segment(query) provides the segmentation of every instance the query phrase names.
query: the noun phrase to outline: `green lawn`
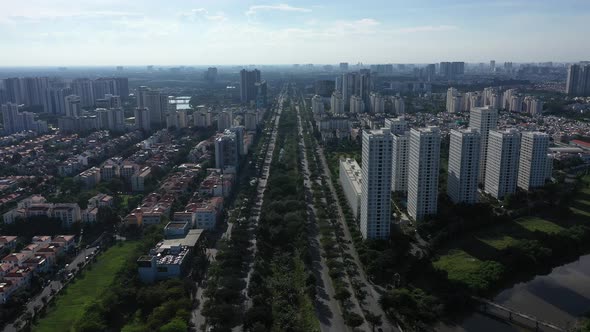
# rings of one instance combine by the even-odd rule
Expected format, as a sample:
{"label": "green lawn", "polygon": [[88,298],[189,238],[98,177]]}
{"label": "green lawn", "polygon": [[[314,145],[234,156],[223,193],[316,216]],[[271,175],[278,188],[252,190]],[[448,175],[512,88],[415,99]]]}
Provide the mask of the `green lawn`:
{"label": "green lawn", "polygon": [[105,289],[113,283],[116,274],[121,268],[125,262],[134,252],[138,242],[124,242],[122,246],[116,245],[110,248],[98,258],[98,262],[94,263],[91,270],[86,271],[71,284],[65,288],[62,294],[57,299],[54,305],[49,308],[46,316],[40,319],[37,325],[33,326],[33,331],[45,332],[62,331],[72,331],[77,321],[82,317],[86,307],[95,299],[103,293]]}
{"label": "green lawn", "polygon": [[479,240],[499,250],[501,250],[511,246],[515,245],[519,240],[507,235],[499,234],[495,234],[497,235],[491,235],[483,237],[478,237]]}
{"label": "green lawn", "polygon": [[557,224],[547,220],[535,217],[525,217],[515,220],[518,224],[530,231],[538,231],[550,234],[557,233],[565,229],[563,227]]}
{"label": "green lawn", "polygon": [[457,280],[461,281],[466,275],[475,273],[481,269],[482,261],[470,255],[463,250],[453,249],[448,251],[445,255],[441,255],[438,260],[432,264],[437,268],[447,271],[449,280]]}

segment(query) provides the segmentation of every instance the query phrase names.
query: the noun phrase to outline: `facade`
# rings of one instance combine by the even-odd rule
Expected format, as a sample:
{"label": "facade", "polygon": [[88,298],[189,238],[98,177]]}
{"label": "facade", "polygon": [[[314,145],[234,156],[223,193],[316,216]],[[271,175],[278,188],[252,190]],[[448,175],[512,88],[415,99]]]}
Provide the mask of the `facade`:
{"label": "facade", "polygon": [[459,91],[455,88],[451,87],[447,90],[446,101],[446,108],[447,112],[452,113],[458,112],[456,108],[453,104],[453,99],[454,97],[459,96]]}
{"label": "facade", "polygon": [[151,127],[150,114],[149,110],[145,108],[136,108],[134,112],[135,118],[135,128],[140,130],[149,131],[150,131]]}
{"label": "facade", "polygon": [[350,206],[354,216],[358,219],[360,214],[361,190],[362,185],[361,184],[362,180],[361,168],[355,160],[351,158],[341,159],[339,163],[339,180],[346,198]]}
{"label": "facade", "polygon": [[324,104],[321,96],[319,95],[314,95],[311,100],[312,109],[312,113],[316,115],[320,115],[324,113]]}
{"label": "facade", "polygon": [[229,131],[225,131],[224,133],[217,136],[215,140],[215,168],[223,170],[230,169],[234,170],[238,168],[239,158],[238,141],[236,133]]}
{"label": "facade", "polygon": [[516,192],[518,173],[520,142],[520,133],[514,129],[503,131],[490,130],[489,134],[487,156],[487,165],[485,181],[485,192],[497,199],[502,199],[507,195]]}
{"label": "facade", "polygon": [[401,97],[397,97],[393,99],[393,104],[395,112],[398,116],[405,114],[405,103],[403,98]]}
{"label": "facade", "polygon": [[408,129],[408,125],[406,120],[402,117],[397,117],[399,118],[386,118],[384,121],[384,126],[385,128],[389,128],[391,132],[391,134],[396,135],[401,135],[405,133]]}
{"label": "facade", "polygon": [[371,112],[376,113],[384,113],[385,111],[385,98],[379,94],[374,92],[372,92],[369,97],[370,101],[370,104]]}
{"label": "facade", "polygon": [[200,109],[193,113],[193,117],[194,123],[195,126],[201,128],[206,128],[211,126],[212,124],[211,117],[211,113],[208,111],[204,109]]}
{"label": "facade", "polygon": [[481,134],[473,128],[462,130],[451,130],[450,137],[449,159],[448,170],[447,193],[451,199],[455,204],[462,203],[472,204],[478,201],[477,189],[480,163],[481,143]]}
{"label": "facade", "polygon": [[534,115],[538,115],[542,114],[543,108],[543,103],[542,101],[531,96],[524,97],[525,112],[534,116]]}
{"label": "facade", "polygon": [[408,213],[416,220],[422,220],[424,216],[436,214],[438,201],[438,182],[439,172],[441,135],[438,127],[427,127],[427,128],[410,129],[409,148],[408,175]]}
{"label": "facade", "polygon": [[350,97],[350,113],[357,114],[364,113],[365,111],[365,104],[361,97],[357,95],[354,95]]}
{"label": "facade", "polygon": [[337,90],[332,93],[331,100],[331,110],[333,114],[343,114],[344,112],[344,103],[342,95],[339,90]]}
{"label": "facade", "polygon": [[391,171],[392,175],[391,188],[392,192],[401,192],[406,193],[407,191],[408,180],[409,142],[409,131],[400,134],[392,132],[392,158]]}
{"label": "facade", "polygon": [[218,132],[222,132],[227,129],[229,129],[232,125],[233,115],[231,110],[224,110],[218,114],[218,120],[217,122]]}
{"label": "facade", "polygon": [[571,64],[568,68],[568,72],[566,84],[566,93],[571,96],[590,96],[590,64]]}
{"label": "facade", "polygon": [[481,107],[471,109],[469,123],[469,127],[479,131],[481,135],[480,165],[479,170],[479,183],[483,183],[486,177],[485,177],[487,161],[487,155],[489,131],[497,128],[498,118],[498,110],[489,106]]}
{"label": "facade", "polygon": [[360,227],[362,235],[364,239],[387,239],[390,234],[391,210],[391,204],[390,200],[391,194],[391,169],[392,147],[392,138],[389,129],[363,131],[362,144],[362,180],[360,214]]}
{"label": "facade", "polygon": [[518,187],[524,190],[528,190],[543,186],[547,177],[547,164],[549,141],[549,135],[541,132],[523,132],[521,138],[520,153],[518,175]]}
{"label": "facade", "polygon": [[240,72],[240,98],[242,103],[248,103],[256,100],[257,88],[256,83],[261,81],[261,75],[260,71],[256,69],[249,71],[242,69]]}

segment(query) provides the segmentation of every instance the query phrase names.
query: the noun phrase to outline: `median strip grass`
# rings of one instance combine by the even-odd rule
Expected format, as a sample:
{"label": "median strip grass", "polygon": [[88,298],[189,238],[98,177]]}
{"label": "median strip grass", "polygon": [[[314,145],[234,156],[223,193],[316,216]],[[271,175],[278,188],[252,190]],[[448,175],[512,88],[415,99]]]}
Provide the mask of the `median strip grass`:
{"label": "median strip grass", "polygon": [[58,296],[54,305],[50,306],[46,316],[39,320],[38,324],[33,327],[33,331],[40,332],[63,331],[73,331],[74,326],[83,315],[87,306],[89,305],[107,289],[113,282],[117,273],[134,252],[138,244],[137,242],[125,242],[120,245],[116,245],[110,248],[97,258],[97,262],[92,264],[92,268],[83,272],[76,280],[64,289],[62,295]]}

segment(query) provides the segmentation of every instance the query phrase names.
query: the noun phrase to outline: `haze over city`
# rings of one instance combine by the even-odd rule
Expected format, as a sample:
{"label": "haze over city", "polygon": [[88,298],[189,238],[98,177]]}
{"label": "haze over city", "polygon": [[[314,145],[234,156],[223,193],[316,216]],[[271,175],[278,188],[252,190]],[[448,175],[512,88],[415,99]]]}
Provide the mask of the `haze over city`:
{"label": "haze over city", "polygon": [[341,60],[368,63],[388,62],[401,63],[425,63],[458,58],[468,62],[479,62],[494,58],[500,61],[578,61],[590,52],[590,45],[581,41],[589,19],[590,2],[584,0],[540,1],[517,0],[509,1],[422,0],[418,1],[364,1],[360,3],[336,1],[201,1],[169,0],[126,1],[104,0],[64,1],[23,0],[6,2],[0,14],[0,42],[5,51],[0,54],[0,66],[149,65],[250,64],[329,63]]}

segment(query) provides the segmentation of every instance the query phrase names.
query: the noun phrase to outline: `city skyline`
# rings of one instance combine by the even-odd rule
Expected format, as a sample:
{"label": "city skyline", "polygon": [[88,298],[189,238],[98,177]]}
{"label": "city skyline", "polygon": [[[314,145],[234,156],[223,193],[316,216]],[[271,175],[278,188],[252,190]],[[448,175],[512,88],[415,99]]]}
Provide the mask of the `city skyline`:
{"label": "city skyline", "polygon": [[430,0],[413,2],[401,1],[370,1],[360,6],[349,3],[302,1],[270,1],[240,2],[228,0],[220,1],[166,1],[151,0],[140,3],[122,3],[112,0],[79,2],[26,0],[7,5],[0,14],[0,41],[10,52],[3,52],[0,59],[3,66],[116,65],[147,65],[210,64],[227,65],[247,63],[267,64],[360,62],[369,63],[428,63],[457,60],[469,62],[508,61],[520,62],[535,61],[581,61],[590,51],[590,45],[580,43],[574,31],[582,31],[589,17],[590,3],[577,0],[562,1],[559,5],[547,0],[532,3],[522,0],[494,2],[456,0],[440,3]]}

